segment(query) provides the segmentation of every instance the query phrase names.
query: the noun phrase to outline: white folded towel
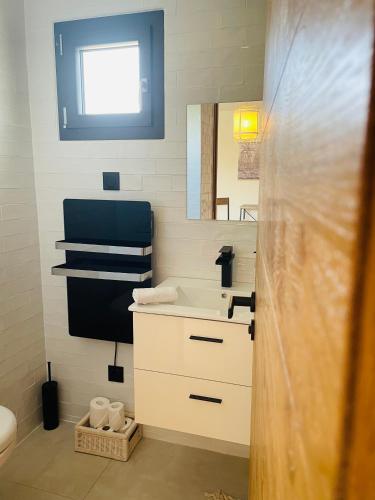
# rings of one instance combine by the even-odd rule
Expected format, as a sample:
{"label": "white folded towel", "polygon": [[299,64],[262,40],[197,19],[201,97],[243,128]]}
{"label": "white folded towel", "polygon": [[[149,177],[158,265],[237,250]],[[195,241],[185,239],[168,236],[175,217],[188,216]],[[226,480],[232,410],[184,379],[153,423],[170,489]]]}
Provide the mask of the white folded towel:
{"label": "white folded towel", "polygon": [[160,287],[156,288],[148,288],[134,289],[132,294],[134,301],[138,304],[145,304],[166,303],[175,302],[178,297],[177,291],[175,287]]}

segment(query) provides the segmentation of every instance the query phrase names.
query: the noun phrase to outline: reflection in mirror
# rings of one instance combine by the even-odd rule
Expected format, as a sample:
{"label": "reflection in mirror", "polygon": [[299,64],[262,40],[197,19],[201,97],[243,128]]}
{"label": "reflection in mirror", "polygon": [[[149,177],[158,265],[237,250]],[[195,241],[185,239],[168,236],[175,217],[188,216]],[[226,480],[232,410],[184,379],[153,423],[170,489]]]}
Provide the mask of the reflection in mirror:
{"label": "reflection in mirror", "polygon": [[187,105],[187,219],[216,220],[256,221],[257,217],[259,182],[259,147],[263,122],[263,110],[262,101],[218,103]]}

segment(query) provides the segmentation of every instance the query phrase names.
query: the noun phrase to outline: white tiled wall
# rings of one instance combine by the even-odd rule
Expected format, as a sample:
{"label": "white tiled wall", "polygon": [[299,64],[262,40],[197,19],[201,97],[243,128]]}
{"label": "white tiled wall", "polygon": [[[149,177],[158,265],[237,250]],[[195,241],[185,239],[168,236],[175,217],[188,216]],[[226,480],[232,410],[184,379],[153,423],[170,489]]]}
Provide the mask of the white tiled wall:
{"label": "white tiled wall", "polygon": [[1,0],[0,5],[0,404],[10,408],[17,414],[19,439],[23,437],[40,423],[40,384],[45,374],[45,353],[44,344],[37,218],[34,184],[31,135],[26,67],[26,56],[24,28],[23,0]]}
{"label": "white tiled wall", "polygon": [[[265,0],[63,0],[25,0],[29,80],[41,252],[45,331],[48,358],[55,362],[55,372],[61,383],[64,416],[78,417],[83,413],[90,398],[100,393],[123,400],[132,408],[132,346],[120,345],[119,362],[125,366],[126,381],[124,385],[107,382],[107,366],[113,359],[113,344],[74,338],[68,336],[65,278],[51,277],[50,266],[63,262],[64,254],[53,249],[55,240],[63,238],[62,200],[68,197],[146,200],[151,202],[156,215],[156,230],[154,264],[157,282],[170,275],[220,279],[220,269],[213,264],[221,245],[233,243],[235,247],[235,280],[253,281],[256,229],[249,224],[185,221],[186,155],[186,104],[200,102],[253,100],[262,99],[265,16]],[[138,11],[158,8],[165,9],[166,72],[166,140],[155,141],[58,142],[58,134],[53,34],[53,21]],[[121,175],[121,192],[103,192],[101,188],[101,171],[119,171]]]}

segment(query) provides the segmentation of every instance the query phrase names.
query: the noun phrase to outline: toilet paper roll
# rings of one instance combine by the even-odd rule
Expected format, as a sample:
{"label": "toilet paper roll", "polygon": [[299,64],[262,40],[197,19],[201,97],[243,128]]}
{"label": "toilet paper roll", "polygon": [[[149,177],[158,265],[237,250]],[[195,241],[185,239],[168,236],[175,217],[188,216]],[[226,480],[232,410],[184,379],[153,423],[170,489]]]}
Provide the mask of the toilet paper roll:
{"label": "toilet paper roll", "polygon": [[102,397],[97,397],[92,399],[90,403],[90,427],[94,428],[98,428],[108,424],[108,410],[110,403],[109,399]]}
{"label": "toilet paper roll", "polygon": [[130,417],[126,417],[125,420],[125,426],[124,424],[122,428],[121,426],[120,432],[124,433],[125,432],[128,430],[133,423],[135,421],[131,418]]}
{"label": "toilet paper roll", "polygon": [[118,431],[123,427],[124,423],[125,416],[124,411],[124,407],[123,403],[119,402],[114,402],[109,405],[108,410],[109,425],[114,431]]}

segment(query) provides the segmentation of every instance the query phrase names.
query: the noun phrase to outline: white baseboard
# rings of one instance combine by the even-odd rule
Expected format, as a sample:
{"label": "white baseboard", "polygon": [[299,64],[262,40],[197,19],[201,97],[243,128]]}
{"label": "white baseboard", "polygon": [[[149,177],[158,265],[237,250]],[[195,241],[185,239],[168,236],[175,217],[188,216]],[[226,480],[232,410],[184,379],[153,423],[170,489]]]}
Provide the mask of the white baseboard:
{"label": "white baseboard", "polygon": [[144,425],[143,428],[143,437],[164,441],[171,443],[197,448],[203,449],[219,453],[245,458],[249,458],[250,452],[250,447],[245,445],[205,437],[196,435],[189,434],[171,430]]}

